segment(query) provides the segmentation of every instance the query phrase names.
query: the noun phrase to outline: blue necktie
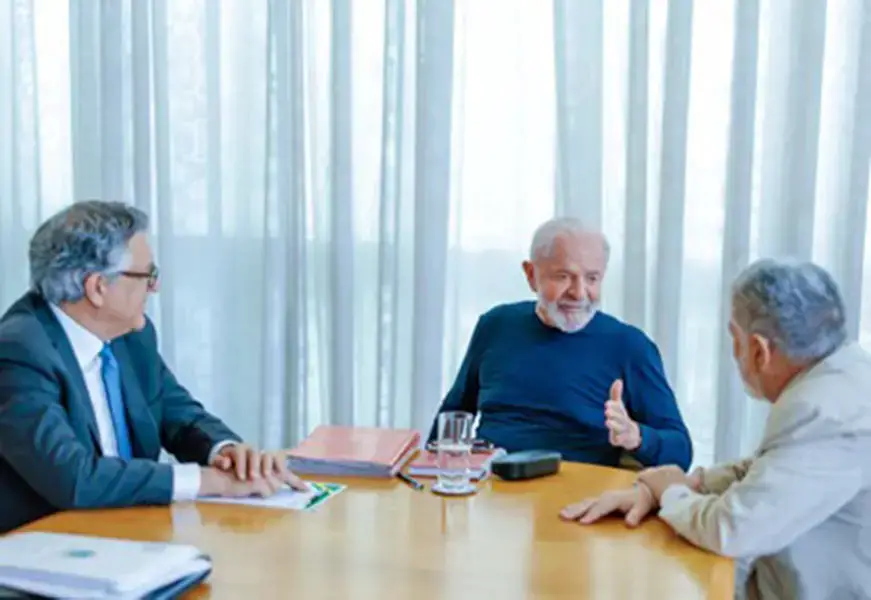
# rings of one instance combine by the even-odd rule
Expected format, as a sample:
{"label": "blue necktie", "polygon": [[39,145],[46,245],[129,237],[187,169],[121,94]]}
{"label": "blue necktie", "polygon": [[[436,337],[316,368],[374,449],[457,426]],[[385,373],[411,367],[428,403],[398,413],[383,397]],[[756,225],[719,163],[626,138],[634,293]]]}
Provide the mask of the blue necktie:
{"label": "blue necktie", "polygon": [[119,367],[110,347],[107,343],[100,352],[102,363],[102,377],[111,414],[118,450],[118,456],[129,461],[132,457],[132,451],[129,431],[125,415]]}

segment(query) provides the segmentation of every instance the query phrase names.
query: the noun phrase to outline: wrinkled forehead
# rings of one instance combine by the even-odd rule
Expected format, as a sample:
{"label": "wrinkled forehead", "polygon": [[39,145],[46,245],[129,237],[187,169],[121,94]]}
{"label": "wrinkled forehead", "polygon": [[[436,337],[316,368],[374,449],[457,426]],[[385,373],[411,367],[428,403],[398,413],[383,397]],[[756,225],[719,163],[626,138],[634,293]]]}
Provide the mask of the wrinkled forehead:
{"label": "wrinkled forehead", "polygon": [[554,241],[548,253],[540,261],[552,266],[576,267],[586,270],[604,271],[607,259],[604,238],[599,234],[583,232],[571,234],[560,234]]}

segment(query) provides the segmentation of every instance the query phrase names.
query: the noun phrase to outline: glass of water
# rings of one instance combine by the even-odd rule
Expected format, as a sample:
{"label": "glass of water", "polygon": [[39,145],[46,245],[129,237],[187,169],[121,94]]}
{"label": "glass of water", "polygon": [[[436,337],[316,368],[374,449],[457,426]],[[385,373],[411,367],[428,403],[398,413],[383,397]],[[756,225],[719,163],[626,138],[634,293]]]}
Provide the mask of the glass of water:
{"label": "glass of water", "polygon": [[471,413],[458,411],[443,412],[438,416],[437,434],[437,462],[438,472],[436,484],[433,490],[447,494],[466,494],[475,490],[470,480],[470,459],[473,440],[472,432],[474,417]]}

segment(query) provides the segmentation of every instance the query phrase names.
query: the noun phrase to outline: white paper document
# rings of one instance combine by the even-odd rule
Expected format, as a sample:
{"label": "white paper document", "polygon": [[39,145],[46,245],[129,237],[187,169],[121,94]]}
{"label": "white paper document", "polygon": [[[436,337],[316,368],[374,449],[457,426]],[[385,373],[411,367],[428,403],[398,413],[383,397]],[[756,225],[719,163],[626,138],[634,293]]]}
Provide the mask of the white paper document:
{"label": "white paper document", "polygon": [[291,510],[305,510],[313,508],[332,496],[344,490],[345,485],[314,483],[310,483],[311,491],[306,492],[294,490],[286,485],[271,496],[265,498],[259,497],[230,498],[218,497],[208,497],[198,498],[197,502],[204,502],[243,505]]}

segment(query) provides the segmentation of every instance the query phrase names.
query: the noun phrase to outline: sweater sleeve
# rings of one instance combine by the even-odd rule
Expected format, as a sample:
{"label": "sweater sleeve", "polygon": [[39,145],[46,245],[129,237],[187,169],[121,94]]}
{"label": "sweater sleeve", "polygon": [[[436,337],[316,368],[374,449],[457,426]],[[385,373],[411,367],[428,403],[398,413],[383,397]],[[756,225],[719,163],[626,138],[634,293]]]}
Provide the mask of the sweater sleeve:
{"label": "sweater sleeve", "polygon": [[642,440],[641,445],[634,453],[635,458],[645,466],[675,464],[685,470],[689,469],[693,454],[691,439],[678,407],[675,396],[667,380],[659,351],[653,342],[639,331],[637,338],[629,344],[631,349],[629,362],[626,368],[624,386],[624,400],[631,417],[639,424]]}
{"label": "sweater sleeve", "polygon": [[433,421],[427,441],[433,441],[437,436],[438,415],[444,412],[453,411],[465,411],[473,414],[477,414],[478,402],[479,382],[478,371],[481,355],[486,344],[486,334],[485,327],[487,316],[485,315],[479,319],[474,329],[465,355],[453,384],[441,404]]}

